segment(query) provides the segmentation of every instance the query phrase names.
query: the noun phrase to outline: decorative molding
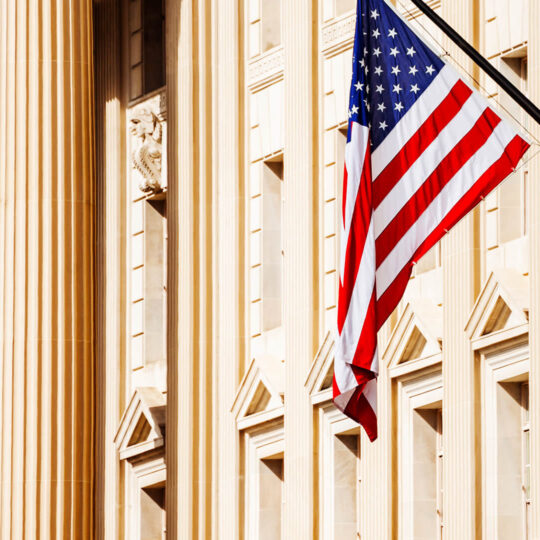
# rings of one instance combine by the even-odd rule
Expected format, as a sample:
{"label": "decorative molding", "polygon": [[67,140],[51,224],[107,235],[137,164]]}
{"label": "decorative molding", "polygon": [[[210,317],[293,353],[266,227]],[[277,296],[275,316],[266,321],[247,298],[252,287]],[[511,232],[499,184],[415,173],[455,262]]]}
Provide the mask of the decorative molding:
{"label": "decorative molding", "polygon": [[251,91],[259,90],[276,82],[283,78],[284,66],[284,51],[281,46],[253,60],[248,63],[248,85]]}
{"label": "decorative molding", "polygon": [[[439,361],[442,350],[442,309],[431,301],[423,299],[414,299],[408,303],[395,328],[390,338],[387,346],[383,354],[384,361],[391,371],[393,376],[397,375],[393,372],[397,367],[413,361],[418,368],[421,364],[416,364],[416,360],[431,358],[435,363]],[[403,370],[399,369],[400,375]]]}
{"label": "decorative molding", "polygon": [[160,454],[164,454],[164,440],[162,428],[165,424],[165,418],[166,400],[164,396],[156,387],[141,387],[136,389],[121,420],[115,439],[120,459],[139,460],[143,454],[152,453],[158,448]]}
{"label": "decorative molding", "polygon": [[[493,344],[528,332],[528,313],[530,300],[529,295],[529,279],[514,270],[508,269],[497,269],[491,273],[480,294],[472,310],[465,328],[465,332],[471,341],[475,350],[482,349]],[[513,332],[508,332],[517,329],[517,334]]]}
{"label": "decorative molding", "polygon": [[252,361],[241,383],[231,410],[237,422],[237,428],[241,430],[268,422],[283,415],[283,363],[277,362],[272,358],[259,358]]}
{"label": "decorative molding", "polygon": [[[405,2],[399,2],[399,11],[408,21],[413,20],[423,15],[422,11],[419,9],[411,2],[403,3]],[[436,10],[440,8],[442,4],[441,0],[427,0],[426,3],[431,9]]]}
{"label": "decorative molding", "polygon": [[322,28],[321,43],[321,47],[325,56],[331,56],[332,54],[351,47],[354,40],[354,36],[356,21],[356,15],[352,14],[327,24]]}
{"label": "decorative molding", "polygon": [[335,342],[333,332],[328,332],[325,337],[313,362],[305,382],[305,386],[307,391],[311,397],[312,404],[317,404],[332,399],[332,382]]}

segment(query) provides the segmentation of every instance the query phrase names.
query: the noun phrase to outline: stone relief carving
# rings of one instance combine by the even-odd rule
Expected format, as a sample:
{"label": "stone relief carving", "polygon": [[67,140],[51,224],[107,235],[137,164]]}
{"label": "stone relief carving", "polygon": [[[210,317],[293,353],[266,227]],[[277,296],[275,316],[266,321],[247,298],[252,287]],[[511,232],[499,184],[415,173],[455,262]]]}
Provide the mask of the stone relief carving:
{"label": "stone relief carving", "polygon": [[162,127],[161,122],[157,116],[148,108],[140,108],[133,111],[130,120],[129,130],[132,136],[135,147],[132,153],[132,166],[141,174],[143,181],[139,186],[140,190],[146,193],[162,191],[161,180],[162,158]]}

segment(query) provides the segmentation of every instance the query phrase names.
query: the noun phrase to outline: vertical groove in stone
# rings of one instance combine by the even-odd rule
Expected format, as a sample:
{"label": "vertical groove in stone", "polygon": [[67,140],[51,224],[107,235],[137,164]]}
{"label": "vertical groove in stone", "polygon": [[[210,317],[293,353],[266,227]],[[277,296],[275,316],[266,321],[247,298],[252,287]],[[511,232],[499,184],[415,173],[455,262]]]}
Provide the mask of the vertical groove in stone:
{"label": "vertical groove in stone", "polygon": [[313,238],[313,200],[316,184],[314,172],[313,105],[313,87],[315,83],[313,71],[314,40],[313,27],[315,13],[312,0],[298,0],[283,3],[283,40],[285,55],[285,114],[284,197],[284,287],[283,326],[285,330],[285,416],[284,421],[285,441],[284,538],[295,540],[313,538],[313,409],[304,386],[306,375],[313,359],[314,313],[314,246],[307,239]]}
{"label": "vertical groove in stone", "polygon": [[242,59],[238,57],[243,44],[239,43],[239,22],[244,13],[239,12],[240,3],[235,0],[219,0],[215,2],[216,10],[215,20],[217,45],[216,50],[217,75],[214,90],[216,97],[215,107],[216,129],[216,195],[218,203],[217,210],[217,271],[220,282],[216,283],[218,334],[215,368],[217,415],[217,493],[217,538],[237,540],[240,536],[238,487],[239,442],[236,424],[230,409],[239,384],[243,330],[240,317],[244,307],[241,303],[240,267],[244,263],[240,238],[244,231],[240,218],[243,201],[241,197],[240,148],[243,143],[240,137],[240,124],[241,113],[239,72]]}
{"label": "vertical groove in stone", "polygon": [[[7,197],[6,187],[7,183],[7,166],[6,162],[7,154],[7,119],[5,115],[0,115],[0,353],[4,361],[5,328],[4,327],[6,319],[5,308],[5,269],[7,257],[7,251],[6,247],[7,207],[6,201]],[[4,68],[0,70],[0,111],[7,111],[7,78],[8,74],[7,57],[7,5],[3,1],[0,5],[0,20],[5,21],[5,24],[0,25],[0,67]],[[5,393],[7,385],[7,362],[3,361],[0,364],[0,424],[5,427],[5,412],[8,405]],[[5,508],[6,504],[5,493],[5,486],[0,484],[0,538],[6,538],[6,523],[1,518],[6,515]],[[4,427],[0,431],[0,478],[4,477],[5,472],[6,452],[6,435]]]}
{"label": "vertical groove in stone", "polygon": [[168,272],[167,422],[166,458],[167,462],[167,536],[173,540],[190,540],[197,537],[198,485],[198,451],[195,447],[198,409],[198,387],[194,381],[195,371],[194,363],[198,361],[198,342],[200,276],[195,274],[197,252],[195,222],[199,209],[196,205],[197,183],[201,180],[195,165],[198,158],[194,146],[197,140],[196,119],[198,108],[194,91],[195,55],[198,51],[194,38],[198,1],[194,0],[168,0],[166,30],[168,131],[167,149],[168,167]]}
{"label": "vertical groove in stone", "polygon": [[[475,443],[476,439],[475,408],[475,361],[470,342],[464,332],[465,325],[475,300],[476,273],[480,271],[477,258],[474,229],[475,223],[474,217],[471,213],[445,237],[442,244],[443,262],[443,409],[444,485],[445,492],[443,512],[446,537],[451,538],[470,539],[477,538],[477,528],[481,524],[475,513],[477,496],[481,496],[480,486],[476,483],[476,460]],[[443,5],[443,16],[458,32],[475,45],[477,40],[476,18],[474,11],[477,6],[475,0],[444,0]],[[458,57],[461,65],[466,66],[469,72],[473,72],[472,63],[467,60],[452,45],[447,44],[454,56]]]}
{"label": "vertical groove in stone", "polygon": [[[391,434],[392,422],[390,400],[391,381],[386,366],[382,364],[383,360],[382,353],[386,347],[391,334],[391,325],[389,320],[378,333],[378,349],[381,353],[381,368],[377,383],[378,391],[377,414],[378,418],[379,438],[374,443],[370,442],[362,429],[360,455],[360,489],[360,538],[390,539],[392,521],[391,517],[392,509],[391,488],[392,432]],[[387,519],[380,519],[380,508],[385,508]]]}
{"label": "vertical groove in stone", "polygon": [[120,7],[117,0],[104,0],[94,5],[94,31],[97,36],[95,66],[96,94],[97,234],[97,267],[101,269],[97,276],[97,297],[101,299],[97,304],[97,361],[96,372],[99,390],[96,411],[97,421],[96,440],[96,538],[109,540],[124,537],[120,526],[123,507],[123,493],[120,475],[120,466],[114,439],[126,399],[124,384],[125,319],[121,315],[125,301],[125,259],[126,239],[124,206],[126,187],[123,135],[125,129],[121,98],[120,47]]}
{"label": "vertical groove in stone", "polygon": [[[2,272],[0,285],[2,298],[1,336],[3,401],[2,406],[2,444],[0,528],[1,538],[83,538],[92,536],[93,502],[93,394],[94,390],[93,309],[93,175],[92,76],[91,2],[68,0],[53,2],[1,0],[2,28],[0,42],[1,118],[0,153],[3,157],[1,241]],[[58,84],[64,71],[75,73],[73,79],[64,79],[65,87]]]}
{"label": "vertical groove in stone", "polygon": [[[540,538],[540,181],[540,157],[536,156],[529,164],[529,180],[528,187],[530,191],[527,199],[528,209],[527,213],[529,222],[527,227],[529,239],[530,261],[530,308],[529,331],[530,355],[530,382],[529,403],[531,431],[531,502],[532,500],[530,538],[535,539]],[[530,1],[529,6],[529,23],[528,64],[530,68],[528,73],[529,81],[529,97],[535,103],[540,103],[540,71],[536,68],[540,63],[540,36],[538,32],[538,22],[540,18],[540,4],[536,1]],[[530,129],[537,139],[540,138],[540,127],[534,122],[530,122]],[[539,147],[533,147],[530,152],[537,152]]]}

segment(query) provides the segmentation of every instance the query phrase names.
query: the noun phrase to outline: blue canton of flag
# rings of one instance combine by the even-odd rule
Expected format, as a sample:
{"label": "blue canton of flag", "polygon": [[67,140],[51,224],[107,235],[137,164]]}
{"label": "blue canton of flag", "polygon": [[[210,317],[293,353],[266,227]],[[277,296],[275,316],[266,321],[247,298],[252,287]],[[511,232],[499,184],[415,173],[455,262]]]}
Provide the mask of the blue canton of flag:
{"label": "blue canton of flag", "polygon": [[357,27],[353,55],[353,72],[349,111],[349,118],[363,125],[371,128],[371,147],[375,149],[423,93],[444,65],[441,59],[420,40],[391,8],[382,1],[360,1],[361,16],[357,18]]}

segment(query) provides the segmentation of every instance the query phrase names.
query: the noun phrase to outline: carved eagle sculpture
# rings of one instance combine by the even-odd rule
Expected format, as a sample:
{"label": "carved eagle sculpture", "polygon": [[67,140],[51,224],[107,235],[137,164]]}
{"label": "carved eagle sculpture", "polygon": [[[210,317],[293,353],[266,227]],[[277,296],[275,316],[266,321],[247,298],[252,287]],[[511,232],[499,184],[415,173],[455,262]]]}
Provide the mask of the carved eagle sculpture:
{"label": "carved eagle sculpture", "polygon": [[145,108],[135,110],[130,119],[130,132],[137,141],[138,144],[132,153],[132,161],[133,167],[141,174],[143,181],[139,186],[140,190],[146,193],[161,191],[162,130],[161,123],[155,114],[150,110]]}

